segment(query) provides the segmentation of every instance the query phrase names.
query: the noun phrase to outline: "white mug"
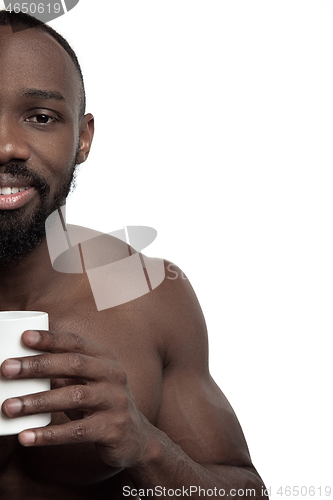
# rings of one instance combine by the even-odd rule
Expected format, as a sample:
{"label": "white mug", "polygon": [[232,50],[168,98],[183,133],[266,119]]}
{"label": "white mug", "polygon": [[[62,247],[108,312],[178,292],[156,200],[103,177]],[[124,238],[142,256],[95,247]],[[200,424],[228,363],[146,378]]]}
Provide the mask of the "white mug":
{"label": "white mug", "polygon": [[[44,312],[26,311],[6,311],[0,313],[0,366],[7,358],[15,358],[39,354],[43,354],[42,352],[33,350],[24,345],[21,339],[22,333],[26,330],[48,330],[48,314]],[[33,379],[11,380],[4,378],[0,373],[0,408],[6,399],[50,390],[50,379]],[[51,419],[51,414],[42,414],[30,415],[14,418],[9,418],[0,410],[0,436],[16,434],[26,429],[40,427],[47,425]]]}

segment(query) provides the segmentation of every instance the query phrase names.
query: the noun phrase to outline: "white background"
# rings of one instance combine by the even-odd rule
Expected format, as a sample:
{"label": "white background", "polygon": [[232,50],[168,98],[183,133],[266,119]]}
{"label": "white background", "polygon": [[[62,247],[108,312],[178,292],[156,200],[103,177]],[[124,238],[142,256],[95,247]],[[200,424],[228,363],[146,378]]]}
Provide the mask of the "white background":
{"label": "white background", "polygon": [[333,11],[330,0],[163,1],[125,0],[94,2],[83,0],[69,14],[49,23],[69,40],[80,58],[85,78],[89,109],[96,117],[96,136],[90,158],[81,169],[77,190],[68,201],[68,222],[109,232],[125,225],[147,225],[158,229],[158,239],[144,253],[177,262],[189,278],[202,306],[210,334],[210,371],[232,404],[244,430],[255,466],[276,499],[279,486],[315,486],[319,499],[319,487],[332,486],[332,352],[333,240],[332,233],[333,35]]}

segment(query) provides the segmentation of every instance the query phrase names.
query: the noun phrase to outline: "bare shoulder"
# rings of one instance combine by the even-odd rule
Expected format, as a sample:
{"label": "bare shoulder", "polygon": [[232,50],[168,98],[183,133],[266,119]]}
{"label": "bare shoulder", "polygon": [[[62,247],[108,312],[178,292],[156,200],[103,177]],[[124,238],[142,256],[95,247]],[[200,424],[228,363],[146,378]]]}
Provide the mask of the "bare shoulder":
{"label": "bare shoulder", "polygon": [[[186,363],[186,360],[196,358],[196,368],[206,369],[208,362],[208,341],[206,324],[202,310],[194,290],[189,280],[181,269],[175,264],[167,260],[163,260],[165,275],[163,281],[156,289],[151,292],[147,298],[147,307],[155,309],[156,319],[159,325],[159,336],[163,336],[163,341],[166,364]],[[156,266],[159,259],[149,259],[152,265]],[[199,356],[195,356],[195,352],[198,352]]]}
{"label": "bare shoulder", "polygon": [[[65,231],[60,223],[52,225],[48,239],[49,251],[55,254],[51,260],[56,271],[74,276],[85,276],[86,310],[89,303],[98,310],[98,317],[106,322],[113,321],[115,317],[126,318],[126,325],[132,324],[130,318],[134,317],[139,318],[141,325],[145,325],[146,336],[158,347],[159,352],[163,353],[164,365],[179,360],[183,361],[189,353],[188,345],[192,345],[192,355],[194,349],[201,352],[201,359],[206,359],[204,354],[207,350],[207,336],[205,320],[195,293],[188,279],[179,267],[170,261],[159,258],[151,258],[136,250],[127,243],[123,233],[106,234],[87,228],[68,224]],[[63,244],[58,244],[61,239],[65,240]]]}

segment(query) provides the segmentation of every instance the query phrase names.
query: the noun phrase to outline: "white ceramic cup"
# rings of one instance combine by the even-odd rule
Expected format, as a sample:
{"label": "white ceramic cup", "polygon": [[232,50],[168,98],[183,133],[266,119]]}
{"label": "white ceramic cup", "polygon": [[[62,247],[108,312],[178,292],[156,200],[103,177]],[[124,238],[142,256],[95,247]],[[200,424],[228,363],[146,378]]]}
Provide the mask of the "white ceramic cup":
{"label": "white ceramic cup", "polygon": [[[0,366],[7,358],[15,358],[43,354],[42,352],[33,350],[25,346],[21,339],[22,333],[26,330],[48,330],[48,314],[44,312],[24,311],[8,311],[4,312],[0,312]],[[0,373],[0,408],[6,399],[50,390],[50,379],[37,379],[11,380],[4,378]],[[9,418],[0,410],[0,436],[17,434],[23,430],[31,428],[41,427],[47,425],[51,419],[51,414],[42,414],[30,415],[14,418]]]}

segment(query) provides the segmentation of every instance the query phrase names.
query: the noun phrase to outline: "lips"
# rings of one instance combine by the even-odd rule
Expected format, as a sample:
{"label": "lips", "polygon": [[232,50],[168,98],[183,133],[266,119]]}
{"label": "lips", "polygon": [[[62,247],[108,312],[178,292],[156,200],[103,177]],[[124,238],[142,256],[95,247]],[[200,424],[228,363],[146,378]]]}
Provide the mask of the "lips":
{"label": "lips", "polygon": [[18,175],[14,175],[7,173],[0,173],[0,210],[12,210],[20,208],[29,203],[37,194],[37,190],[32,184],[31,179]]}
{"label": "lips", "polygon": [[[37,191],[34,187],[30,186],[21,186],[20,187],[16,186],[1,186],[0,205],[0,210],[12,210],[20,208],[27,204],[37,195]],[[10,194],[5,194],[9,192],[10,189]],[[22,189],[20,192],[20,188]]]}

